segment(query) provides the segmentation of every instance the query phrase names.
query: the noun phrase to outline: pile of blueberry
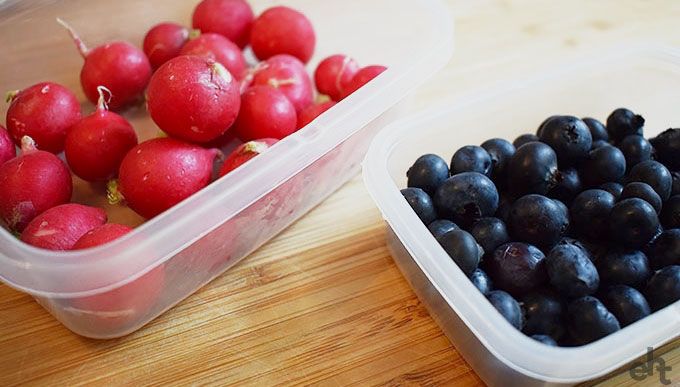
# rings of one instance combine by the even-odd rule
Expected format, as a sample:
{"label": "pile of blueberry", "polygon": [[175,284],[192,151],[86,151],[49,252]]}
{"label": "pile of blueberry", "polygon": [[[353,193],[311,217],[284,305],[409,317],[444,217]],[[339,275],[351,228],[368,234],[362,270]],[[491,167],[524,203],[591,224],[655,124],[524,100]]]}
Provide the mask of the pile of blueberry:
{"label": "pile of blueberry", "polygon": [[465,146],[456,151],[449,166],[440,156],[429,154],[419,157],[407,173],[409,187],[400,192],[447,253],[491,303],[513,326],[535,339],[548,345],[575,346],[593,342],[675,302],[680,299],[680,129],[670,129],[649,140],[643,137],[644,118],[627,109],[620,108],[611,113],[604,125],[596,119],[567,116],[551,116],[540,125],[536,134],[523,134],[512,143],[502,139],[491,139],[478,146]]}

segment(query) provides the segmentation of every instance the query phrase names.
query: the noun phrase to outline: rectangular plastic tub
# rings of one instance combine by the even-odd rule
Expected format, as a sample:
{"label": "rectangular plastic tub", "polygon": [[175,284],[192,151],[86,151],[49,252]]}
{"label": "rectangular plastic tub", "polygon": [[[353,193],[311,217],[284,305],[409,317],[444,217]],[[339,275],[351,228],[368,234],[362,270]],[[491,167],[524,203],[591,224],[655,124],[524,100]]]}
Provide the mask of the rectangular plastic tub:
{"label": "rectangular plastic tub", "polygon": [[[317,34],[317,49],[308,69],[312,71],[320,59],[337,52],[350,54],[363,64],[386,64],[390,69],[302,130],[278,143],[267,152],[163,214],[142,225],[132,233],[109,245],[82,252],[53,252],[36,249],[21,243],[3,228],[0,232],[0,279],[8,285],[30,294],[68,328],[80,335],[96,338],[113,338],[133,332],[238,262],[300,217],[356,174],[370,141],[377,131],[398,114],[398,102],[448,61],[452,53],[453,25],[447,10],[439,0],[420,1],[392,0],[325,2],[306,0],[289,0],[285,4],[301,10],[313,21]],[[46,1],[20,2],[10,0],[0,6],[1,86],[7,89],[19,89],[43,80],[59,82],[74,90],[85,101],[78,83],[78,73],[82,62],[67,35],[54,20],[58,15],[72,24],[91,46],[115,39],[126,39],[139,45],[144,34],[152,24],[167,20],[189,22],[194,2],[173,1],[61,2]],[[127,208],[107,205],[101,186],[92,186],[76,179],[74,201],[106,207],[110,221],[136,225],[142,221]],[[157,130],[142,108],[125,112],[144,140],[157,134]],[[256,14],[278,1],[252,1]],[[85,112],[92,110],[91,104],[84,103]]]}
{"label": "rectangular plastic tub", "polygon": [[680,301],[618,332],[586,346],[571,348],[548,347],[529,338],[506,322],[447,255],[400,194],[399,190],[406,186],[406,170],[419,155],[433,152],[447,159],[461,146],[480,143],[494,137],[513,139],[520,134],[534,131],[544,118],[553,114],[568,114],[605,119],[612,110],[622,105],[644,115],[647,120],[646,135],[651,136],[671,126],[680,126],[680,52],[668,49],[636,48],[592,55],[589,59],[556,69],[530,79],[504,84],[493,90],[471,96],[458,105],[426,112],[391,124],[375,137],[364,162],[364,181],[387,222],[389,248],[399,267],[429,311],[456,348],[487,384],[495,386],[528,385],[570,385],[594,379],[612,372],[645,353],[650,346],[656,349],[680,335]]}

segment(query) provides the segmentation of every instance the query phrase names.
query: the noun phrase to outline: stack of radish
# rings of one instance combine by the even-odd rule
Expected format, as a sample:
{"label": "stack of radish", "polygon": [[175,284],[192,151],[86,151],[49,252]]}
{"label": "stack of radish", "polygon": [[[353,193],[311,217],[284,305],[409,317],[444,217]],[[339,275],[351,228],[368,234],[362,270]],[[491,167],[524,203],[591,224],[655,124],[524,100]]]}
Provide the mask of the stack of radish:
{"label": "stack of radish", "polygon": [[[361,67],[347,55],[334,55],[321,61],[312,79],[304,67],[314,53],[316,37],[312,24],[302,13],[284,6],[271,7],[256,18],[246,0],[203,0],[193,11],[193,29],[169,22],[156,25],[146,34],[142,50],[127,42],[115,41],[89,49],[67,23],[58,20],[70,33],[84,59],[80,80],[85,95],[97,108],[92,114],[82,117],[78,100],[70,90],[56,83],[40,83],[9,95],[10,104],[6,119],[7,128],[0,128],[0,220],[27,244],[51,250],[68,250],[94,247],[109,242],[130,232],[127,226],[108,224],[104,209],[70,203],[73,187],[69,170],[85,181],[108,185],[110,201],[124,203],[146,219],[160,214],[203,188],[213,180],[213,164],[222,154],[214,145],[236,137],[243,143],[223,163],[218,178],[228,173],[310,122],[385,70],[383,66]],[[140,143],[132,125],[118,112],[145,99],[150,117],[166,135]],[[248,44],[260,62],[249,66],[242,51]],[[67,163],[55,155],[63,152]],[[315,97],[314,83],[319,94],[327,97]]]}

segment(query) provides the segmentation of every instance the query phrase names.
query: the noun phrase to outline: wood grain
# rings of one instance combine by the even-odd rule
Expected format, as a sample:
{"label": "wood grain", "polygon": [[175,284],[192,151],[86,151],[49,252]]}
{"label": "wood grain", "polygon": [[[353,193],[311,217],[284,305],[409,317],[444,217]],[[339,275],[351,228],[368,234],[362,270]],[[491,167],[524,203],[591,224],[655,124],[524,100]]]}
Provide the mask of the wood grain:
{"label": "wood grain", "polygon": [[[28,296],[0,284],[0,385],[86,385],[213,384],[280,385],[303,384],[332,385],[478,385],[482,383],[439,330],[399,272],[385,247],[383,222],[358,176],[325,202],[250,257],[136,333],[120,339],[105,341],[86,340],[67,331]],[[471,91],[487,88],[501,80],[523,77],[572,57],[614,45],[644,41],[680,45],[680,31],[677,27],[680,3],[671,1],[640,2],[632,1],[576,1],[560,4],[537,1],[447,1],[456,17],[456,54],[449,66],[417,92],[410,109],[416,110],[436,104],[454,103]],[[85,28],[107,30],[107,24],[119,26],[112,33],[128,34],[137,27],[129,18],[120,28],[121,15]],[[677,347],[662,356],[673,369],[668,377],[680,384],[680,351]],[[605,381],[604,385],[634,385],[625,371]],[[36,49],[30,39],[16,43],[26,52]],[[7,8],[0,8],[0,29],[9,16]],[[0,78],[3,87],[27,80]],[[21,55],[9,59],[14,65],[38,66],[22,63]],[[658,379],[651,377],[638,385],[658,385]],[[63,62],[75,64],[78,58],[57,57]],[[22,3],[9,1],[10,6],[23,7]],[[11,43],[0,39],[0,48]]]}

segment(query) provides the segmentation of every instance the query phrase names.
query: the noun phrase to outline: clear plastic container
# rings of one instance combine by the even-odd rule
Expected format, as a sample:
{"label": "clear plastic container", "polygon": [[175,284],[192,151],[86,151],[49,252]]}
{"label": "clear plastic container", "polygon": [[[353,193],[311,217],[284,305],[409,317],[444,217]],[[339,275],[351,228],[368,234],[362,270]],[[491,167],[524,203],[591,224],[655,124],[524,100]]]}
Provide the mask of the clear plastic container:
{"label": "clear plastic container", "polygon": [[[285,4],[304,11],[313,22],[317,32],[317,51],[308,68],[311,72],[320,59],[337,52],[350,54],[363,64],[386,64],[390,69],[302,130],[278,143],[267,152],[163,214],[142,225],[132,233],[106,246],[79,252],[53,252],[36,249],[21,243],[3,228],[0,232],[0,279],[8,285],[30,294],[68,328],[80,335],[96,338],[114,338],[136,330],[238,262],[300,217],[356,174],[370,141],[376,132],[399,113],[399,102],[414,88],[446,64],[452,53],[453,26],[449,13],[440,1],[389,0],[328,2],[291,0]],[[43,80],[60,82],[75,91],[85,101],[78,83],[78,73],[82,62],[67,35],[54,20],[58,15],[72,24],[90,46],[114,39],[126,39],[139,45],[144,34],[152,24],[167,20],[188,23],[193,5],[180,1],[124,1],[93,3],[86,1],[59,2],[47,1],[21,2],[10,1],[0,6],[0,45],[3,49],[0,85],[8,89],[18,89]],[[75,178],[75,201],[106,207],[110,221],[137,224],[142,221],[126,208],[106,205],[101,186],[90,186]],[[141,108],[125,112],[143,139],[153,137],[158,131]],[[278,1],[251,1],[257,13]],[[84,103],[84,109],[93,110],[90,104]]]}
{"label": "clear plastic container", "polygon": [[651,136],[671,126],[680,127],[680,51],[660,48],[634,48],[594,54],[588,58],[529,79],[503,84],[493,90],[463,98],[458,105],[429,111],[391,124],[375,137],[364,162],[364,181],[387,222],[389,248],[399,267],[429,311],[457,349],[487,384],[495,386],[526,385],[570,385],[597,378],[618,369],[646,352],[648,347],[658,348],[680,335],[680,301],[632,325],[589,345],[572,348],[548,347],[529,338],[510,325],[476,289],[439,245],[398,191],[406,186],[406,170],[419,155],[433,152],[447,159],[461,146],[480,143],[494,137],[513,139],[520,134],[534,131],[545,117],[554,114],[568,114],[606,119],[608,112],[624,105],[646,117],[646,136]]}

